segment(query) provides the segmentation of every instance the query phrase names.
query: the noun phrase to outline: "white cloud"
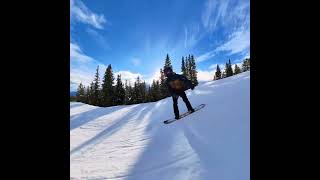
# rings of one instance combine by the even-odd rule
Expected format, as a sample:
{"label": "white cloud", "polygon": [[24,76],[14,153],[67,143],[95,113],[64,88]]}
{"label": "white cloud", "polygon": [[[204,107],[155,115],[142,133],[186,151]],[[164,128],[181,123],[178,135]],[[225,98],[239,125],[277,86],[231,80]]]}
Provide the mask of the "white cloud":
{"label": "white cloud", "polygon": [[147,76],[145,76],[146,78],[145,79],[147,84],[151,85],[154,79],[155,80],[159,80],[160,78],[160,68],[156,69],[151,75]]}
{"label": "white cloud", "polygon": [[141,64],[141,60],[138,58],[134,58],[130,61],[132,62],[134,66],[139,66]]}
{"label": "white cloud", "polygon": [[208,81],[213,80],[214,75],[215,71],[215,70],[208,71],[202,70],[198,70],[197,77],[199,82],[200,81]]}
{"label": "white cloud", "polygon": [[222,52],[226,52],[230,55],[238,53],[245,53],[249,51],[250,45],[250,28],[249,30],[250,22],[250,10],[249,12],[250,3],[247,1],[239,1],[235,3],[228,0],[207,0],[201,17],[203,27],[208,31],[205,33],[212,32],[219,27],[219,29],[223,28],[230,29],[229,37],[220,45],[216,48],[210,51],[206,52],[202,54],[197,58],[197,62],[202,62],[210,59],[214,57],[217,53]]}
{"label": "white cloud", "polygon": [[242,27],[242,28],[235,32],[230,35],[228,40],[226,41],[215,49],[200,55],[197,59],[197,62],[202,62],[210,59],[214,57],[217,53],[221,52],[225,52],[230,53],[227,55],[230,55],[238,53],[244,53],[246,54],[245,57],[250,57],[250,52],[249,54],[250,46],[250,32],[249,27]]}
{"label": "white cloud", "polygon": [[208,60],[213,57],[215,56],[216,52],[214,51],[210,51],[208,52],[203,54],[199,56],[196,60],[196,62],[202,62]]}
{"label": "white cloud", "polygon": [[115,79],[119,73],[121,76],[122,81],[125,82],[125,80],[128,80],[131,84],[132,86],[133,84],[136,80],[139,75],[140,79],[143,77],[140,73],[135,73],[128,71],[124,70],[122,71],[114,72],[115,76]]}
{"label": "white cloud", "polygon": [[77,90],[77,86],[81,83],[80,82],[86,86],[91,85],[89,84],[93,81],[97,66],[99,66],[99,70],[100,80],[102,80],[103,75],[106,69],[106,66],[93,58],[84,54],[79,46],[75,43],[70,43],[70,85],[71,91]]}
{"label": "white cloud", "polygon": [[70,82],[77,84],[80,84],[81,83],[85,85],[89,85],[93,79],[94,76],[95,75],[87,71],[84,71],[80,69],[71,69],[70,76]]}
{"label": "white cloud", "polygon": [[92,61],[93,59],[90,57],[84,54],[81,49],[78,45],[74,43],[70,43],[70,60],[73,61],[88,62]]}
{"label": "white cloud", "polygon": [[244,59],[250,58],[250,51],[248,52],[247,53],[243,58]]}
{"label": "white cloud", "polygon": [[231,37],[228,41],[221,45],[215,50],[216,52],[223,51],[229,51],[231,55],[232,54],[239,53],[239,52],[243,52],[244,50],[248,50],[250,47],[250,32],[248,28],[243,28],[238,31],[234,32],[231,36]]}
{"label": "white cloud", "polygon": [[70,4],[71,20],[76,20],[83,23],[91,25],[96,28],[99,29],[103,29],[103,24],[107,22],[106,21],[103,14],[101,15],[99,15],[93,12],[88,8],[86,6],[81,0],[70,0]]}

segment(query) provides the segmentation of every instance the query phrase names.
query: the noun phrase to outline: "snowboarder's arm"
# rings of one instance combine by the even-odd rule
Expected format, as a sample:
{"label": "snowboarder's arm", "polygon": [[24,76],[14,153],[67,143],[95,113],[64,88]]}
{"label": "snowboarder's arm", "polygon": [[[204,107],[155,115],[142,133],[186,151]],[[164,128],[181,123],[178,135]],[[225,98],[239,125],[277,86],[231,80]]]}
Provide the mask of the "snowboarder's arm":
{"label": "snowboarder's arm", "polygon": [[189,87],[193,90],[195,86],[194,85],[191,80],[190,80],[186,77],[183,75],[179,75],[179,77],[183,82],[187,83]]}
{"label": "snowboarder's arm", "polygon": [[180,75],[179,73],[179,78],[183,81],[188,81],[190,80],[183,75]]}

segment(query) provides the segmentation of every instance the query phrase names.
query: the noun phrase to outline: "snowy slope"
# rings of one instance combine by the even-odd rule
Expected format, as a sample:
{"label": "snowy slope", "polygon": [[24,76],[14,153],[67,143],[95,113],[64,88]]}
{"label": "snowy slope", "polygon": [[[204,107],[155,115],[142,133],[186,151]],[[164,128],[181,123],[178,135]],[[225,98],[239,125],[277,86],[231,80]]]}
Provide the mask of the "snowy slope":
{"label": "snowy slope", "polygon": [[[173,117],[173,107],[171,97],[157,102],[133,105],[102,108],[79,103],[70,103],[70,163],[71,179],[94,179],[159,180],[179,179],[184,180],[204,179],[223,180],[249,180],[250,150],[250,72],[246,72],[222,80],[205,82],[196,87],[194,91],[187,91],[190,102],[194,106],[205,103],[206,107],[180,120],[168,125],[162,124],[163,120]],[[179,98],[179,105],[180,113],[187,110],[181,98]]]}

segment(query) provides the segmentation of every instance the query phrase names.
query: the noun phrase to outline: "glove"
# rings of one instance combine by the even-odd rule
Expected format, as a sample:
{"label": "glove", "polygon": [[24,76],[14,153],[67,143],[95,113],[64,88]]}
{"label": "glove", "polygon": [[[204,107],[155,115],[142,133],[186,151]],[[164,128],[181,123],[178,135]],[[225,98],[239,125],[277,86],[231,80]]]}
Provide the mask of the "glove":
{"label": "glove", "polygon": [[191,87],[191,90],[194,90],[195,86],[193,84]]}

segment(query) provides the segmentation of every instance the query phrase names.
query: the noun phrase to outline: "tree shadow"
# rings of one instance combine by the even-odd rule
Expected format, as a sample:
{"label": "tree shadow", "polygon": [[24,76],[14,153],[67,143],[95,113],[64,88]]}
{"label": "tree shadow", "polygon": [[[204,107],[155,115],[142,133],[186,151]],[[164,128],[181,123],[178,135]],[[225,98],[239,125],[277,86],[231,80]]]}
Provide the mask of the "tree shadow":
{"label": "tree shadow", "polygon": [[[121,176],[128,180],[154,179],[172,179],[172,174],[174,170],[170,173],[161,174],[161,172],[166,171],[165,168],[168,167],[173,166],[180,161],[188,157],[188,155],[184,156],[176,156],[176,158],[167,161],[162,159],[173,153],[177,138],[183,134],[183,132],[179,126],[178,123],[174,124],[166,125],[162,122],[166,119],[163,119],[163,113],[172,113],[170,108],[159,108],[160,112],[154,113],[153,112],[159,110],[155,105],[151,111],[153,114],[152,119],[145,129],[145,134],[149,134],[152,136],[148,144],[144,150],[140,155],[130,171],[125,175]],[[171,100],[169,99],[164,102],[167,103]],[[158,173],[152,173],[156,171]]]}
{"label": "tree shadow", "polygon": [[[104,140],[119,130],[125,125],[133,120],[137,120],[140,121],[144,118],[140,118],[144,113],[149,111],[152,107],[149,106],[151,105],[145,104],[144,104],[142,108],[141,105],[136,105],[125,117],[121,118],[114,123],[110,126],[105,129],[92,138],[83,143],[72,150],[70,151],[70,155],[71,155],[79,151],[80,150],[84,150],[84,151]],[[137,111],[136,109],[141,109]]]}
{"label": "tree shadow", "polygon": [[123,107],[115,106],[114,107],[104,108],[105,107],[100,107],[84,112],[78,114],[71,117],[70,118],[70,131],[74,129],[100,117],[109,114],[113,112],[111,111],[118,111],[124,108],[127,108],[127,106],[121,106]]}
{"label": "tree shadow", "polygon": [[70,109],[73,108],[85,105],[86,104],[80,103],[73,103],[71,104],[70,105]]}

